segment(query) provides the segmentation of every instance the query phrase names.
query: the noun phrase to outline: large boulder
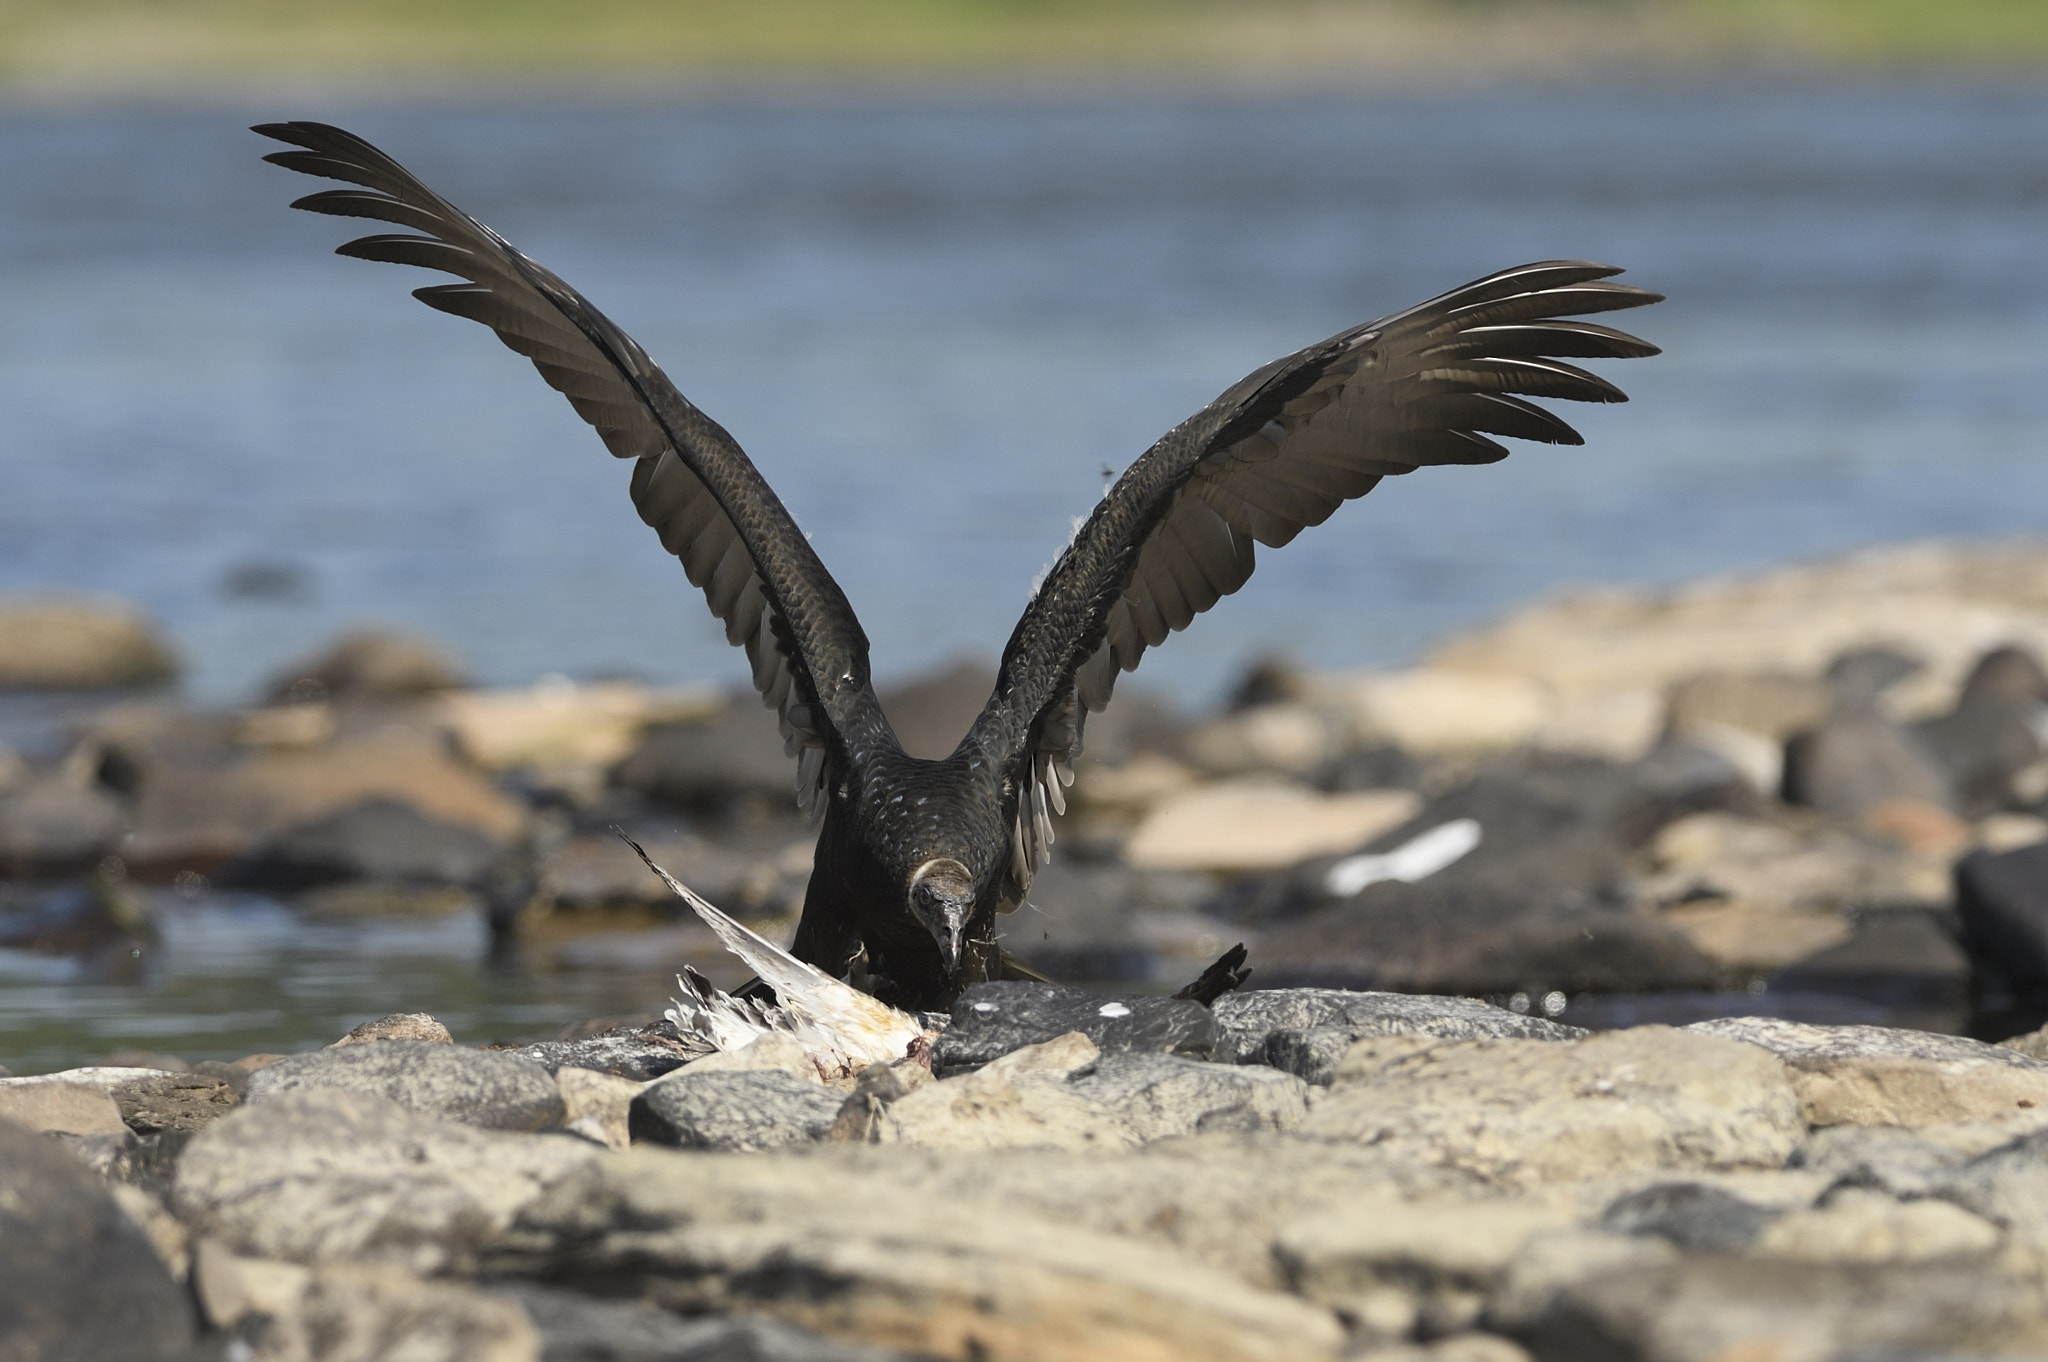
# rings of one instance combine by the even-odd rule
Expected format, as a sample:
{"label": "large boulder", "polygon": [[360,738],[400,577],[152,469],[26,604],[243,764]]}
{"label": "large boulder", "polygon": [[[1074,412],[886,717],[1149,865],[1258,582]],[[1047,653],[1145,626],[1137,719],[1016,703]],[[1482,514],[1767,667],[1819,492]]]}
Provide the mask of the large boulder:
{"label": "large boulder", "polygon": [[561,1125],[566,1111],[553,1077],[537,1061],[517,1053],[482,1051],[424,1041],[385,1040],[294,1055],[261,1069],[250,1077],[244,1100],[253,1105],[274,1101],[286,1094],[323,1090],[376,1095],[417,1113],[495,1130],[536,1131]]}
{"label": "large boulder", "polygon": [[986,1064],[1014,1051],[1073,1032],[1082,1034],[1103,1051],[1147,1050],[1208,1058],[1215,1053],[1219,1034],[1214,1016],[1198,1002],[1131,995],[1107,996],[1058,985],[1021,982],[995,982],[972,985],[953,1003],[951,1022],[934,1047],[934,1068],[942,1072],[959,1072]]}
{"label": "large boulder", "polygon": [[387,630],[360,630],[343,635],[315,653],[288,663],[267,687],[265,696],[274,703],[390,701],[413,698],[455,688],[463,684],[459,666],[438,643],[418,636]]}
{"label": "large boulder", "polygon": [[1352,1042],[1369,1036],[1424,1035],[1450,1040],[1505,1038],[1572,1041],[1587,1032],[1465,998],[1293,987],[1234,993],[1218,999],[1212,1008],[1223,1033],[1216,1057],[1240,1064],[1266,1064],[1296,1074],[1312,1083],[1327,1085]]}

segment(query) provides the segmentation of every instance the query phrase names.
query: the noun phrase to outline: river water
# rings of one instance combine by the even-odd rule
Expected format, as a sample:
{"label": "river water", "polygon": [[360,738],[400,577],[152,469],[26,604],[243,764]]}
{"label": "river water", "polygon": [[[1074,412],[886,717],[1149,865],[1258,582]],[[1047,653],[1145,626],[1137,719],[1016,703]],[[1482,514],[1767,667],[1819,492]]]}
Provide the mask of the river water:
{"label": "river water", "polygon": [[[1194,704],[1212,699],[1251,654],[1278,649],[1319,667],[1401,659],[1434,635],[1573,582],[1660,582],[1909,536],[2038,532],[2048,514],[2048,91],[2015,87],[1720,85],[1669,91],[1533,92],[1434,99],[876,99],[748,104],[547,101],[0,110],[0,590],[83,587],[141,601],[177,640],[193,698],[229,702],[346,623],[382,620],[440,637],[482,682],[521,683],[548,672],[737,680],[742,672],[694,593],[629,511],[621,468],[528,368],[478,327],[427,311],[404,295],[439,276],[328,256],[352,224],[285,209],[317,184],[259,163],[258,118],[321,117],[365,135],[585,291],[751,450],[862,613],[884,679],[1001,646],[1033,580],[1114,470],[1240,375],[1273,356],[1502,266],[1554,256],[1609,260],[1670,301],[1622,319],[1666,354],[1605,368],[1634,401],[1571,411],[1586,448],[1528,447],[1494,468],[1429,470],[1391,484],[1263,562],[1248,588],[1148,659],[1143,679]],[[506,1026],[590,1009],[541,980],[479,981],[473,928],[441,926],[367,970],[398,1007],[464,998]],[[187,960],[236,946],[267,981],[302,953],[324,977],[377,951],[264,926],[267,906],[193,908]],[[196,1050],[202,1003],[155,973],[149,990],[112,984],[117,1038],[167,1026]],[[84,996],[30,971],[0,989],[0,1030],[78,1011]],[[213,1048],[327,1025],[278,1005]]]}

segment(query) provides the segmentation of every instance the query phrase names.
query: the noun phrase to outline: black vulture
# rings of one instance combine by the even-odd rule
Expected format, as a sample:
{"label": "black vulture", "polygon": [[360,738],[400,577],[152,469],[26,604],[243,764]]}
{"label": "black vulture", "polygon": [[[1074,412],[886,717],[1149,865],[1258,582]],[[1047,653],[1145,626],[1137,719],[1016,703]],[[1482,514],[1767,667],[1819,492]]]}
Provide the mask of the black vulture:
{"label": "black vulture", "polygon": [[1004,650],[992,696],[951,755],[939,761],[908,757],[875,699],[866,637],[846,598],[776,495],[731,436],[681,394],[638,345],[576,291],[357,136],[317,122],[263,124],[254,131],[294,146],[267,161],[355,186],[301,197],[294,208],[392,222],[409,232],[365,237],[339,247],[340,255],[440,269],[465,281],[415,290],[428,306],[485,324],[565,396],[616,456],[632,460],[631,499],[752,663],[753,680],[798,762],[798,801],[824,818],[792,953],[836,976],[863,965],[877,995],[906,1008],[942,1008],[968,983],[1017,974],[998,944],[995,917],[1022,904],[1037,865],[1050,859],[1052,813],[1061,812],[1088,714],[1107,705],[1117,676],[1250,577],[1258,544],[1277,548],[1386,478],[1424,465],[1492,463],[1508,453],[1490,434],[1563,445],[1583,442],[1570,425],[1526,397],[1619,403],[1623,392],[1564,359],[1652,356],[1656,348],[1617,330],[1571,318],[1654,303],[1660,295],[1610,281],[1614,266],[1554,260],[1503,270],[1376,322],[1355,326],[1258,369],[1162,437],[1107,490],[1033,594]]}

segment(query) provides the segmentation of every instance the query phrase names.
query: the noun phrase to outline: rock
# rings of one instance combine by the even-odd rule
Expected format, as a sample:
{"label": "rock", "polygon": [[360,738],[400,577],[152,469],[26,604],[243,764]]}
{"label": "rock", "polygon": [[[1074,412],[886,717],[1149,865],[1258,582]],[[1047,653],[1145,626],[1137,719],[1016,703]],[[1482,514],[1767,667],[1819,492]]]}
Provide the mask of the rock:
{"label": "rock", "polygon": [[320,651],[286,665],[265,690],[271,703],[302,703],[326,700],[353,702],[407,699],[460,687],[463,683],[457,664],[438,644],[417,636],[382,630],[362,630],[342,636]]}
{"label": "rock", "polygon": [[393,1014],[359,1025],[325,1048],[332,1049],[382,1040],[399,1040],[452,1045],[453,1038],[445,1025],[427,1013]]}
{"label": "rock", "polygon": [[1698,1022],[1685,1031],[1741,1041],[1775,1053],[1788,1066],[1804,1118],[1810,1125],[1893,1125],[1911,1128],[1958,1121],[2015,1120],[2026,1125],[2048,1118],[2048,1062],[2031,1060],[2016,1052],[1959,1037],[1871,1026],[1817,1026],[1769,1018],[1747,1017]]}
{"label": "rock", "polygon": [[1207,1057],[1215,1052],[1219,1035],[1215,1018],[1207,1008],[1190,1001],[1136,996],[1106,996],[1051,984],[1000,982],[971,985],[953,1004],[950,1024],[934,1046],[934,1070],[944,1074],[980,1066],[1018,1049],[1078,1031],[1106,1053],[1135,1049]]}
{"label": "rock", "polygon": [[326,1089],[382,1096],[413,1112],[489,1129],[531,1131],[559,1126],[566,1112],[553,1078],[535,1060],[514,1053],[479,1051],[431,1042],[386,1040],[292,1056],[258,1071],[250,1078],[245,1099],[253,1105],[272,1101],[284,1094]]}
{"label": "rock", "polygon": [[177,1073],[141,1068],[81,1068],[30,1079],[0,1080],[0,1092],[40,1084],[66,1084],[103,1093],[115,1104],[126,1126],[139,1134],[196,1130],[225,1114],[239,1100],[231,1084],[216,1076],[191,1072]]}
{"label": "rock", "polygon": [[1315,778],[1349,743],[1348,724],[1322,707],[1301,702],[1270,702],[1237,710],[1194,727],[1183,738],[1180,750],[1192,765],[1215,776],[1242,776],[1254,773],[1281,773],[1305,779]]}
{"label": "rock", "polygon": [[1402,1344],[1347,1354],[1357,1362],[1530,1362],[1529,1354],[1512,1341],[1497,1335],[1475,1331],[1466,1331],[1435,1339],[1426,1344]]}
{"label": "rock", "polygon": [[1248,780],[1219,782],[1163,799],[1152,808],[1125,844],[1124,859],[1130,865],[1148,869],[1229,871],[1280,868],[1314,857],[1353,850],[1410,821],[1423,801],[1412,791],[1388,790],[1328,795],[1271,780]]}
{"label": "rock", "polygon": [[808,1080],[777,1070],[716,1071],[699,1074],[694,1065],[651,1084],[632,1101],[630,1121],[631,1138],[695,1149],[756,1151],[818,1141],[830,1131],[842,1105],[842,1094],[822,1086],[814,1077]]}
{"label": "rock", "polygon": [[1962,927],[1962,942],[1980,976],[1980,986],[1987,992],[2016,994],[2022,1000],[2048,995],[2048,842],[2002,853],[1976,852],[1962,859],[1955,867],[1956,903]]}
{"label": "rock", "polygon": [[1743,673],[1708,670],[1675,683],[1667,692],[1665,718],[1667,732],[1684,735],[1709,726],[1730,728],[1764,737],[1779,745],[1796,733],[1818,727],[1829,715],[1837,698],[1834,688],[1822,680],[1779,672]]}
{"label": "rock", "polygon": [[692,1076],[716,1072],[780,1072],[808,1082],[817,1083],[823,1081],[820,1069],[794,1035],[786,1032],[767,1032],[735,1050],[715,1052],[693,1060],[688,1067]]}
{"label": "rock", "polygon": [[[1436,1333],[1471,1325],[1484,1297],[1533,1236],[1569,1224],[1569,1213],[1556,1205],[1522,1200],[1458,1201],[1375,1198],[1338,1203],[1286,1225],[1273,1246],[1283,1278],[1291,1289],[1309,1299],[1343,1308],[1383,1291],[1397,1290],[1423,1297],[1422,1311],[1437,1320]],[[1448,1315],[1463,1315],[1462,1321],[1444,1324]]]}
{"label": "rock", "polygon": [[70,772],[61,770],[38,777],[20,788],[0,796],[0,875],[27,878],[73,873],[91,865],[116,845],[126,827],[127,813],[120,801],[96,784],[83,782]]}
{"label": "rock", "polygon": [[895,1351],[827,1339],[772,1319],[752,1317],[685,1320],[646,1302],[604,1300],[531,1283],[505,1282],[493,1284],[490,1293],[518,1303],[540,1335],[545,1362],[909,1362]]}
{"label": "rock", "polygon": [[1325,1086],[1351,1042],[1366,1036],[1416,1034],[1459,1040],[1501,1037],[1566,1040],[1585,1036],[1582,1030],[1496,1008],[1472,999],[1305,988],[1239,992],[1218,999],[1213,1010],[1223,1033],[1216,1058],[1235,1063],[1267,1064]]}
{"label": "rock", "polygon": [[596,1162],[528,1209],[488,1264],[496,1271],[606,1284],[612,1295],[633,1295],[686,1314],[765,1314],[826,1336],[923,1355],[1045,1362],[1121,1359],[1327,1359],[1341,1339],[1330,1313],[1276,1292],[1262,1290],[1156,1245],[1032,1214],[968,1186],[934,1196],[929,1151],[841,1148],[799,1159],[675,1153],[640,1148]]}
{"label": "rock", "polygon": [[[1810,1171],[1829,1178],[1834,1188],[1873,1188],[1897,1199],[1932,1196],[1973,1154],[1986,1150],[1930,1137],[1932,1133],[1915,1132],[1892,1126],[1835,1126],[1815,1130],[1792,1155],[1787,1168]],[[1995,1136],[1985,1143],[1991,1148],[2005,1142]]]}
{"label": "rock", "polygon": [[1560,1043],[1508,1039],[1452,1042],[1410,1035],[1358,1041],[1338,1069],[1328,1096],[1311,1110],[1299,1133],[1310,1138],[1375,1144],[1388,1154],[1460,1167],[1507,1189],[1657,1170],[1780,1166],[1804,1132],[1789,1074],[1776,1057],[1713,1036],[1659,1027],[1644,1027]]}
{"label": "rock", "polygon": [[1011,1053],[969,1075],[936,1083],[896,1099],[877,1126],[877,1140],[933,1148],[970,1149],[1038,1146],[1067,1149],[1104,1150],[1132,1148],[1162,1138],[1211,1131],[1250,1133],[1293,1128],[1306,1111],[1306,1086],[1299,1079],[1262,1068],[1221,1066],[1171,1055],[1134,1051],[1103,1055],[1078,1032],[1056,1040]]}
{"label": "rock", "polygon": [[1718,977],[1715,967],[1680,931],[1653,916],[1607,906],[1576,891],[1462,882],[1437,876],[1418,884],[1385,881],[1263,937],[1257,955],[1260,982],[1272,986],[1319,986],[1441,994],[1579,993],[1711,987]]}
{"label": "rock", "polygon": [[1703,1257],[1663,1266],[1623,1268],[1571,1284],[1558,1293],[1522,1337],[1540,1362],[1641,1358],[1669,1362],[1705,1362],[1727,1358],[1981,1355],[2038,1351],[2048,1337],[2034,1289],[1971,1262],[1848,1266],[1791,1261]]}
{"label": "rock", "polygon": [[511,1051],[536,1061],[553,1074],[566,1065],[638,1082],[653,1080],[679,1068],[703,1052],[682,1043],[672,1023],[658,1021],[646,1025],[616,1027],[596,1035],[563,1041],[547,1041],[517,1047]]}
{"label": "rock", "polygon": [[1945,770],[1963,811],[1977,817],[2019,803],[2033,803],[2022,790],[2023,775],[2048,756],[2048,744],[2041,735],[2041,720],[2048,712],[2048,676],[2030,652],[2009,646],[1986,653],[1965,681],[1956,705],[1947,715],[1915,726],[1915,732]]}
{"label": "rock", "polygon": [[554,1074],[565,1105],[564,1129],[614,1149],[622,1149],[630,1145],[630,1110],[632,1102],[644,1088],[644,1084],[581,1068],[563,1067]]}
{"label": "rock", "polygon": [[86,1085],[53,1080],[13,1079],[0,1082],[0,1121],[41,1133],[126,1136],[130,1133],[119,1108],[107,1093]]}
{"label": "rock", "polygon": [[797,764],[784,754],[777,718],[750,693],[736,696],[717,716],[698,722],[662,724],[647,729],[637,747],[610,772],[613,783],[668,804],[716,811],[738,799],[758,800],[769,806],[793,808]]}
{"label": "rock", "polygon": [[172,680],[179,669],[175,657],[151,625],[133,608],[110,601],[76,598],[13,597],[0,601],[0,689],[63,690],[94,689],[157,685]]}
{"label": "rock", "polygon": [[1054,978],[1075,983],[1145,983],[1157,978],[1165,967],[1161,951],[1135,932],[1129,913],[1133,897],[1130,873],[1116,868],[1079,866],[1058,858],[1037,873],[1027,902],[1002,923],[1004,952]]}
{"label": "rock", "polygon": [[0,1119],[0,1320],[8,1357],[28,1360],[90,1358],[97,1362],[154,1362],[191,1356],[196,1322],[187,1297],[160,1261],[150,1241],[96,1178],[49,1139]]}
{"label": "rock", "polygon": [[528,688],[448,692],[436,698],[433,711],[448,728],[465,759],[495,772],[515,768],[610,767],[633,751],[643,729],[655,722],[680,722],[710,717],[724,706],[721,698],[706,687],[680,687],[656,691],[632,682],[578,683],[556,675]]}
{"label": "rock", "polygon": [[214,1327],[261,1340],[252,1352],[244,1340],[242,1356],[274,1362],[335,1358],[401,1358],[423,1362],[542,1362],[540,1336],[518,1302],[460,1285],[423,1281],[411,1274],[381,1266],[333,1263],[313,1267],[238,1257],[213,1241],[202,1242],[194,1285]]}
{"label": "rock", "polygon": [[292,892],[341,881],[366,880],[412,884],[479,885],[507,848],[504,843],[472,829],[435,820],[404,800],[380,795],[287,829],[257,845],[247,857],[222,872],[224,882]]}
{"label": "rock", "polygon": [[996,668],[982,659],[962,657],[943,668],[879,690],[877,698],[906,753],[916,758],[940,760],[953,752],[992,695],[996,681]]}
{"label": "rock", "polygon": [[2048,1244],[2048,1156],[2048,1132],[2038,1130],[2001,1145],[1935,1177],[1931,1193],[1999,1225],[2011,1228],[2036,1245]]}
{"label": "rock", "polygon": [[1774,1212],[1712,1185],[1693,1182],[1660,1184],[1624,1195],[1608,1205],[1598,1220],[1602,1229],[1634,1236],[1655,1235],[1689,1252],[1723,1253],[1740,1251],[1750,1246],[1775,1218]]}
{"label": "rock", "polygon": [[1482,1313],[1487,1327],[1525,1339],[1539,1320],[1566,1288],[1579,1283],[1597,1280],[1619,1271],[1638,1270],[1679,1262],[1681,1255],[1677,1245],[1660,1236],[1647,1238],[1608,1230],[1580,1228],[1541,1233],[1529,1239],[1496,1280]]}
{"label": "rock", "polygon": [[343,1259],[379,1262],[423,1272],[463,1265],[482,1236],[507,1223],[520,1206],[601,1151],[574,1137],[521,1135],[487,1131],[413,1112],[391,1100],[368,1092],[315,1089],[285,1092],[241,1109],[194,1136],[178,1163],[172,1206],[194,1233],[215,1237],[239,1254],[301,1262]]}
{"label": "rock", "polygon": [[1949,810],[1955,802],[1944,770],[1916,736],[1874,712],[1849,712],[1832,717],[1818,728],[1796,736],[1787,744],[1783,792],[1787,802],[1812,806],[1839,819],[1856,823],[1878,806],[1895,801],[1919,801]]}
{"label": "rock", "polygon": [[1427,666],[1409,670],[1366,673],[1350,679],[1342,688],[1342,700],[1351,713],[1356,738],[1366,741],[1384,741],[1416,753],[1459,752],[1508,749],[1532,741],[1551,713],[1552,697],[1541,684],[1521,676]]}
{"label": "rock", "polygon": [[1772,991],[1827,994],[1863,999],[1883,1005],[1904,1024],[1909,1018],[1915,1029],[1957,1031],[1967,1016],[1971,968],[1946,915],[1924,910],[1898,909],[1860,913],[1852,921],[1848,938],[1810,954],[1771,978]]}
{"label": "rock", "polygon": [[526,810],[479,773],[453,759],[438,732],[396,721],[358,733],[345,732],[332,745],[307,749],[184,749],[174,746],[136,747],[140,771],[133,840],[123,844],[122,853],[132,864],[155,867],[193,867],[205,872],[270,838],[380,797],[407,803],[427,817],[505,844],[517,840],[525,827]]}
{"label": "rock", "polygon": [[1757,1236],[1752,1250],[1755,1256],[1835,1263],[1919,1262],[1949,1258],[1987,1255],[1999,1246],[2000,1233],[1993,1223],[1940,1199],[1900,1202],[1880,1192],[1859,1188],[1842,1188],[1816,1208],[1794,1212],[1772,1222]]}

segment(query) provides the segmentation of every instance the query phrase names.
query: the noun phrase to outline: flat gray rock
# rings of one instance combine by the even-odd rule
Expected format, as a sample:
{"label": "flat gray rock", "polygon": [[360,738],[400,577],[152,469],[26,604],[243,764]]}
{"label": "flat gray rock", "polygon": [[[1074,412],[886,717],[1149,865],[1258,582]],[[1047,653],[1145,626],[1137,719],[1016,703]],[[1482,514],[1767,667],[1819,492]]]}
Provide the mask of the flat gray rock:
{"label": "flat gray rock", "polygon": [[1970,1159],[1968,1153],[1894,1126],[1836,1126],[1813,1132],[1789,1158],[1787,1168],[1808,1170],[1833,1177],[1835,1186],[1871,1188],[1902,1199],[1931,1195]]}
{"label": "flat gray rock", "polygon": [[489,1129],[536,1131],[561,1125],[566,1109],[550,1073],[529,1056],[415,1041],[376,1041],[293,1056],[261,1069],[251,1076],[244,1101],[261,1104],[285,1093],[324,1089],[373,1094],[392,1100],[408,1110]]}
{"label": "flat gray rock", "polygon": [[632,1138],[688,1148],[734,1151],[756,1151],[814,1142],[829,1132],[841,1109],[845,1095],[820,1083],[775,1070],[717,1071],[697,1074],[685,1070],[646,1089],[633,1101],[629,1119]]}
{"label": "flat gray rock", "polygon": [[996,982],[971,985],[952,1006],[950,1025],[934,1046],[934,1071],[957,1073],[976,1068],[1012,1052],[1072,1032],[1084,1033],[1104,1054],[1132,1050],[1173,1053],[1208,1059],[1216,1051],[1219,1034],[1216,1018],[1209,1009],[1193,1001],[1137,996],[1107,996],[1046,983]]}
{"label": "flat gray rock", "polygon": [[571,1040],[539,1042],[505,1051],[532,1059],[552,1074],[563,1067],[582,1068],[634,1081],[652,1081],[678,1069],[703,1053],[682,1043],[672,1024],[662,1021],[646,1027],[622,1027],[596,1035]]}
{"label": "flat gray rock", "polygon": [[[1418,1034],[1453,1040],[1494,1039],[1572,1040],[1587,1036],[1586,1030],[1501,1009],[1471,999],[1317,988],[1297,988],[1233,993],[1217,1000],[1212,1010],[1223,1034],[1215,1057],[1234,1063],[1268,1063],[1322,1084],[1330,1080],[1321,1067],[1325,1058],[1333,1067],[1336,1057],[1329,1054],[1339,1031],[1351,1041],[1368,1036]],[[1269,1055],[1268,1046],[1278,1032],[1320,1032],[1280,1042],[1280,1055]]]}
{"label": "flat gray rock", "polygon": [[2048,1131],[2037,1131],[1972,1159],[1935,1181],[1933,1193],[1999,1225],[2026,1231],[2031,1238],[2048,1232]]}
{"label": "flat gray rock", "polygon": [[93,1175],[51,1139],[0,1120],[0,1357],[25,1360],[92,1359],[96,1362],[168,1362],[190,1355],[196,1323],[188,1295],[172,1278],[143,1233]]}

